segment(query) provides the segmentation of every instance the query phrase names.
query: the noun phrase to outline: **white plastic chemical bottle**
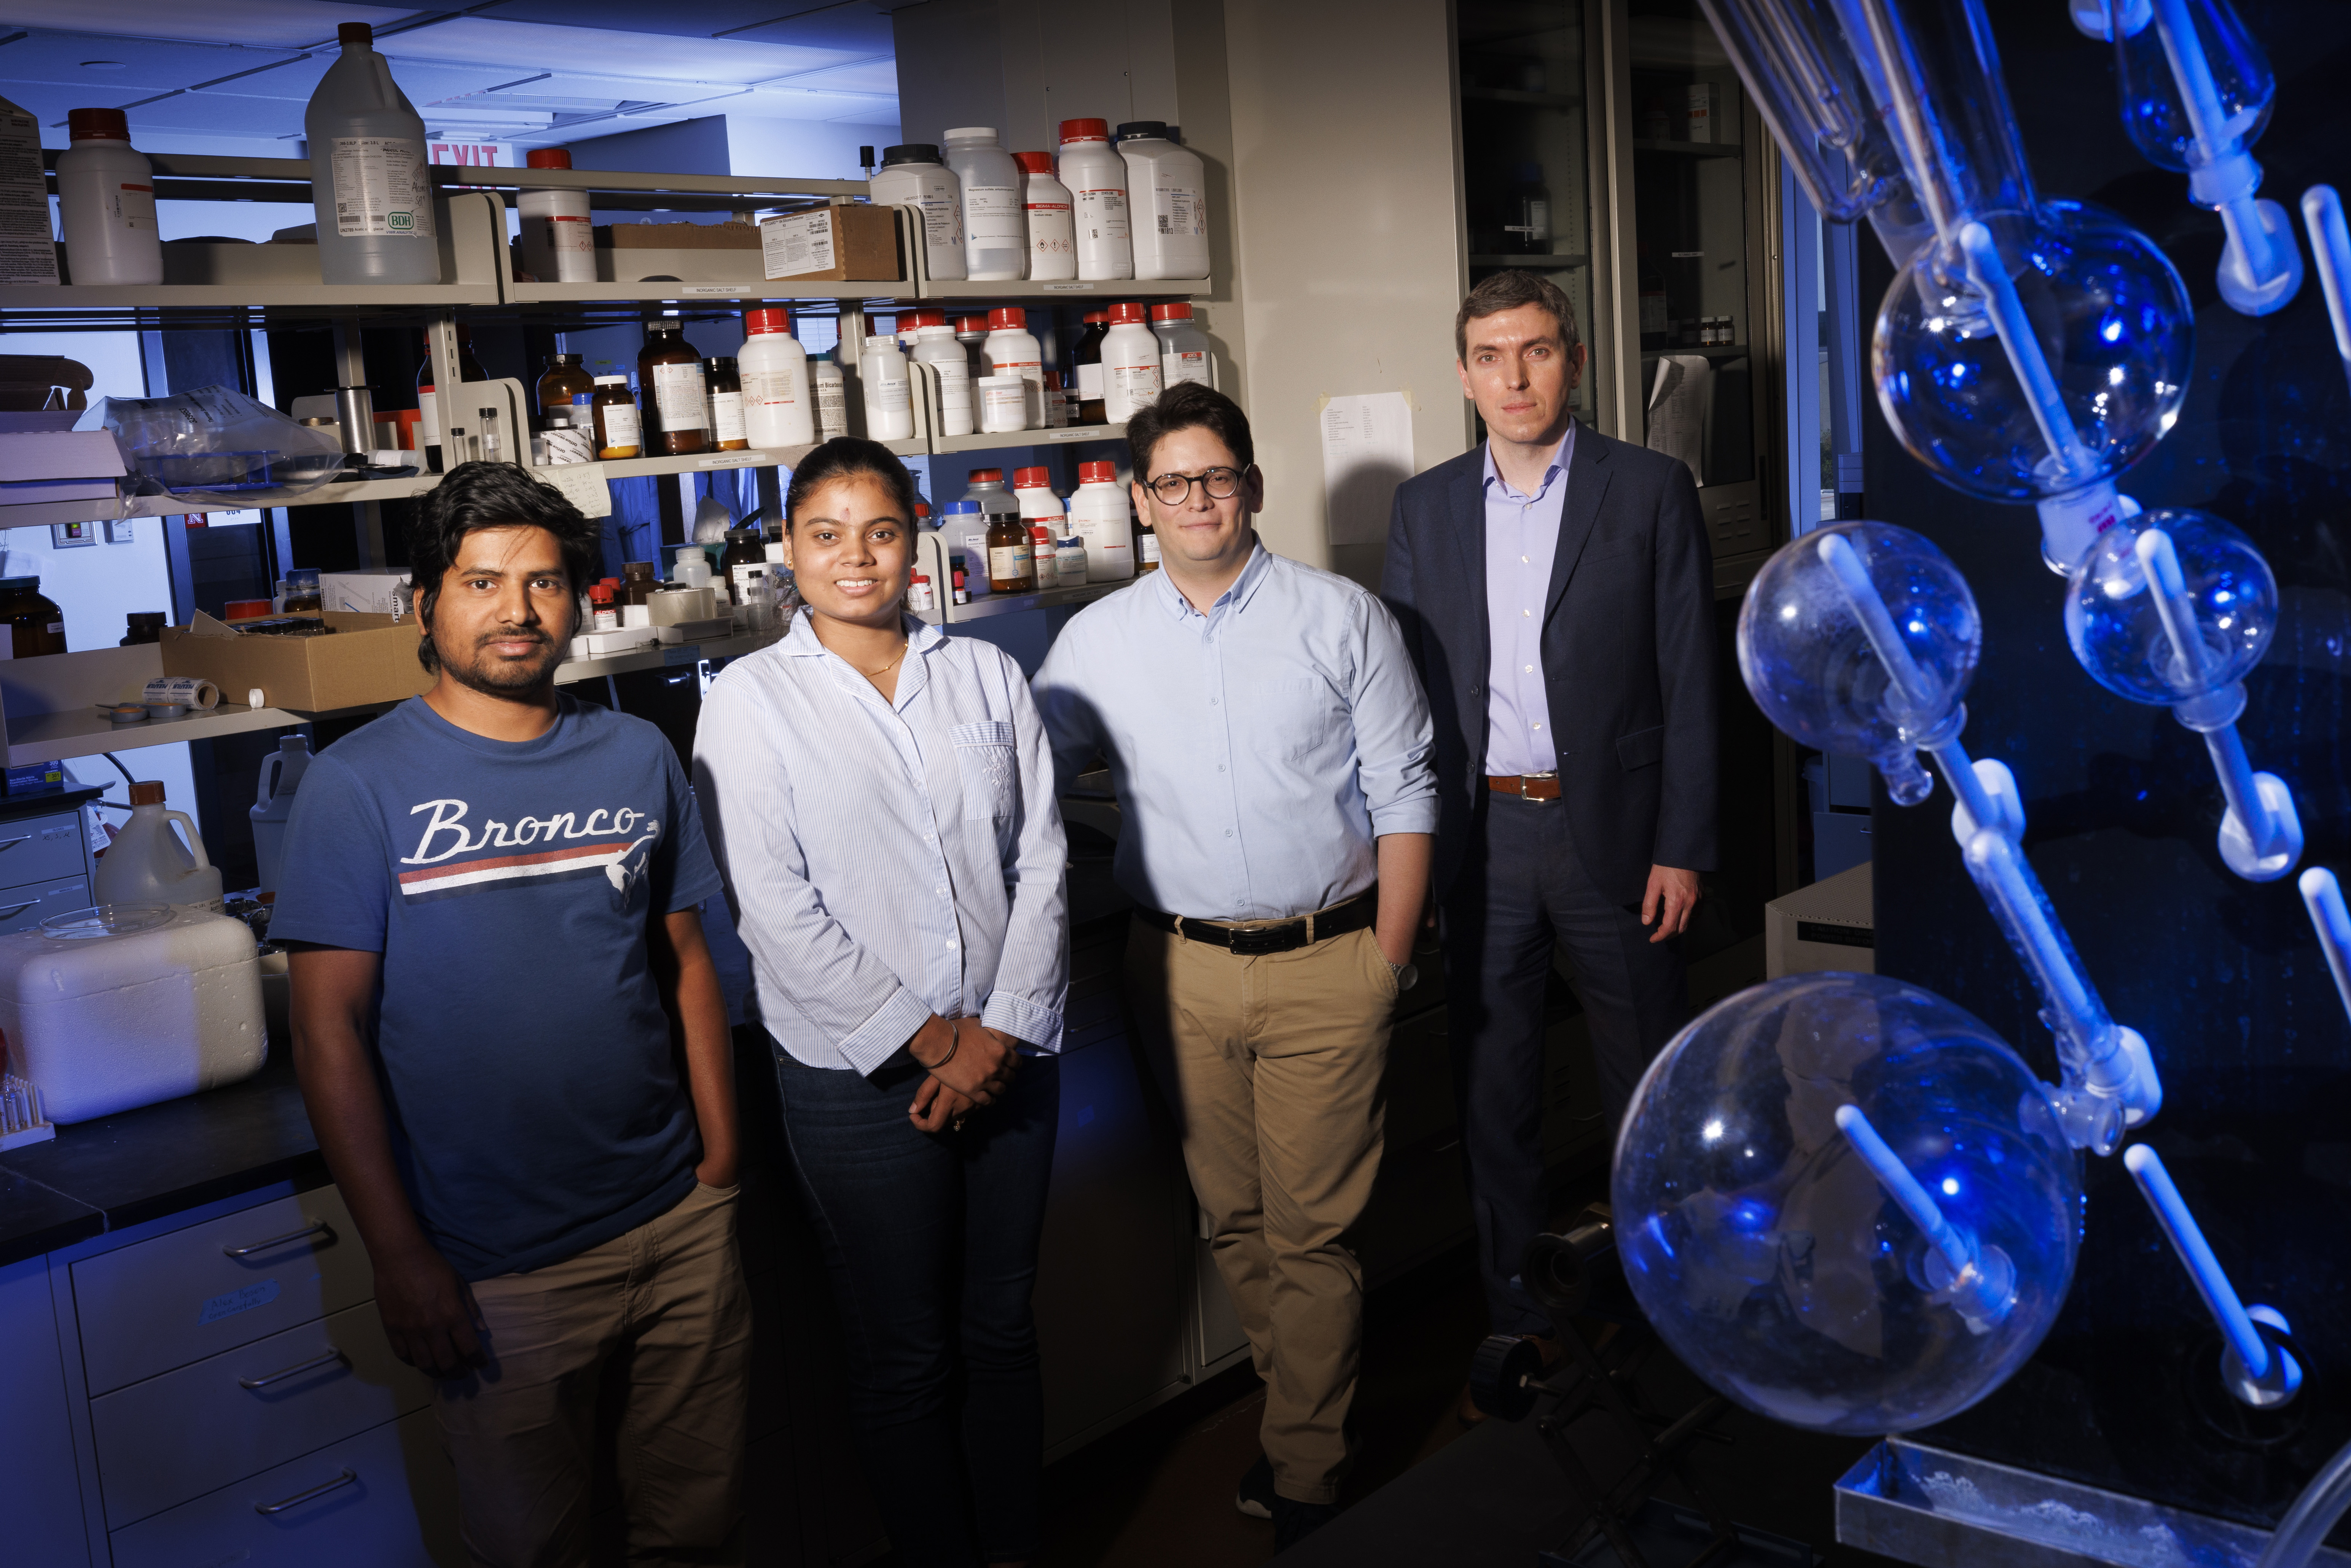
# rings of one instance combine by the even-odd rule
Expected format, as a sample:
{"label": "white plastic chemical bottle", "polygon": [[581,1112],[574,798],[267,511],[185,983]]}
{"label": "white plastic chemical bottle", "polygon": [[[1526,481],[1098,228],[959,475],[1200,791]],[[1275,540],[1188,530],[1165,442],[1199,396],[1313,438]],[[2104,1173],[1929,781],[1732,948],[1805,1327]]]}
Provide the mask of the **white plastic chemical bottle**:
{"label": "white plastic chemical bottle", "polygon": [[1060,123],[1059,179],[1073,194],[1079,279],[1123,279],[1134,277],[1125,162],[1110,145],[1107,122],[1100,119],[1072,119]]}
{"label": "white plastic chemical bottle", "polygon": [[1153,331],[1160,341],[1163,391],[1187,382],[1207,385],[1213,383],[1209,361],[1210,345],[1207,335],[1196,324],[1192,307],[1189,303],[1154,304],[1149,311]]}
{"label": "white plastic chemical bottle", "polygon": [[1039,281],[1068,280],[1078,277],[1072,193],[1055,177],[1051,154],[1040,152],[1029,152],[1014,154],[1022,171],[1024,209],[1029,246],[1029,278]]}
{"label": "white plastic chemical bottle", "polygon": [[1026,310],[1013,306],[991,309],[988,319],[990,330],[983,347],[989,375],[1019,374],[1029,384],[1024,429],[1040,429],[1046,425],[1040,347],[1038,339],[1026,329]]}
{"label": "white plastic chemical bottle", "polygon": [[439,284],[442,279],[423,123],[393,79],[385,58],[374,51],[369,24],[340,23],[340,57],[320,79],[305,112],[305,132],[310,151],[317,236],[322,280],[329,284]]}
{"label": "white plastic chemical bottle", "polygon": [[162,258],[150,160],[131,148],[125,113],[118,109],[70,109],[68,117],[71,144],[57,162],[57,187],[66,242],[68,267],[74,285],[154,285],[162,281]]}
{"label": "white plastic chemical bottle", "polygon": [[1055,540],[1068,531],[1066,511],[1061,497],[1051,489],[1050,470],[1043,466],[1017,467],[1014,474],[1014,493],[1022,522],[1033,531],[1041,525]]}
{"label": "white plastic chemical bottle", "polygon": [[859,359],[867,437],[883,442],[910,439],[914,434],[910,375],[905,359],[892,338],[868,338]]}
{"label": "white plastic chemical bottle", "polygon": [[818,440],[821,442],[833,440],[847,434],[845,377],[829,352],[810,357],[809,365],[814,403]]}
{"label": "white plastic chemical bottle", "polygon": [[1161,344],[1144,322],[1144,310],[1140,303],[1125,302],[1111,306],[1109,328],[1102,342],[1101,358],[1106,417],[1112,423],[1122,423],[1157,399],[1161,391]]}
{"label": "white plastic chemical bottle", "polygon": [[275,892],[281,886],[282,854],[286,827],[292,811],[298,785],[312,759],[308,737],[291,735],[282,737],[279,748],[262,760],[256,803],[249,811],[262,893]]}
{"label": "white plastic chemical bottle", "polygon": [[[597,278],[590,195],[585,190],[525,188],[519,197],[519,225],[523,268],[543,283],[596,282]],[[567,148],[543,148],[528,151],[528,168],[569,171],[572,162]]]}
{"label": "white plastic chemical bottle", "polygon": [[943,324],[922,326],[912,357],[932,366],[938,379],[941,411],[939,434],[947,436],[970,435],[975,428],[972,380],[964,349],[956,340],[954,329]]}
{"label": "white plastic chemical bottle", "polygon": [[1205,166],[1198,155],[1167,139],[1165,122],[1141,121],[1119,126],[1117,152],[1125,162],[1133,229],[1134,275],[1137,279],[1207,278],[1209,266],[1205,203]]}
{"label": "white plastic chemical bottle", "polygon": [[742,392],[747,439],[753,449],[766,450],[810,444],[817,440],[808,356],[791,331],[789,310],[770,308],[747,310],[745,314],[746,340],[737,357]]}
{"label": "white plastic chemical bottle", "polygon": [[1023,206],[1020,166],[998,144],[994,128],[968,127],[947,131],[943,161],[960,181],[967,275],[972,280],[1015,280],[1025,277],[1028,238]]}
{"label": "white plastic chemical bottle", "polygon": [[[193,821],[186,813],[167,810],[162,782],[133,782],[129,789],[132,815],[98,860],[93,893],[98,904],[200,904],[215,910],[222,904],[222,873],[210,862]],[[171,829],[176,821],[187,836],[184,847]]]}
{"label": "white plastic chemical bottle", "polygon": [[1071,533],[1082,541],[1085,552],[1085,580],[1093,583],[1127,580],[1135,573],[1130,523],[1130,506],[1126,488],[1117,483],[1115,463],[1092,460],[1079,465],[1081,486],[1067,503]]}
{"label": "white plastic chemical bottle", "polygon": [[924,221],[925,271],[934,280],[956,280],[967,277],[962,204],[959,180],[941,161],[936,144],[906,144],[884,148],[882,168],[869,183],[869,199],[876,205],[911,205],[920,209]]}

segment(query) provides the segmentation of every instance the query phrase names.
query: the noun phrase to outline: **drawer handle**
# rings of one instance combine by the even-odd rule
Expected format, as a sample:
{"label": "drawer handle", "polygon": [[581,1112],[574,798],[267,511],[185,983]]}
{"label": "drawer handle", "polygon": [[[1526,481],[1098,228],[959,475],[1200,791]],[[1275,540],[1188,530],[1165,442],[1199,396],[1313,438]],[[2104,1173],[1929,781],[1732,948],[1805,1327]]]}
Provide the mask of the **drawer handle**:
{"label": "drawer handle", "polygon": [[338,1349],[330,1349],[325,1353],[302,1363],[257,1377],[239,1377],[239,1386],[250,1391],[258,1391],[277,1384],[329,1366],[348,1364],[344,1353]]}
{"label": "drawer handle", "polygon": [[223,1247],[225,1256],[239,1259],[274,1250],[315,1235],[332,1241],[334,1233],[325,1220],[316,1220],[297,1230],[237,1248]]}
{"label": "drawer handle", "polygon": [[358,1479],[355,1471],[346,1468],[337,1477],[275,1503],[253,1505],[256,1513],[265,1516],[276,1515],[356,1482]]}
{"label": "drawer handle", "polygon": [[0,840],[0,851],[4,851],[20,843],[30,841],[34,835],[28,834],[5,840]]}
{"label": "drawer handle", "polygon": [[36,900],[13,906],[0,911],[0,920],[12,918],[34,907],[38,901]]}

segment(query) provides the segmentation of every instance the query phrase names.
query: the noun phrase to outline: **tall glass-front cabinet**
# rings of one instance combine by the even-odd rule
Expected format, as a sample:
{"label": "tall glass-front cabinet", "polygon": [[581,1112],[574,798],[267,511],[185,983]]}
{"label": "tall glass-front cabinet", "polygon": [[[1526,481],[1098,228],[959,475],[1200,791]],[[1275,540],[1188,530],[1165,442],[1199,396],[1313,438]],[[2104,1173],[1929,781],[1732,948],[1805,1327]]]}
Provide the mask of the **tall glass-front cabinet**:
{"label": "tall glass-front cabinet", "polygon": [[1752,706],[1736,672],[1735,626],[1743,588],[1791,527],[1784,478],[1771,472],[1784,436],[1778,156],[1695,0],[1456,0],[1464,216],[1471,283],[1510,267],[1541,271],[1561,286],[1575,308],[1591,359],[1576,402],[1578,416],[1604,433],[1680,457],[1695,476],[1714,556],[1720,733],[1721,859],[1687,944],[1697,1006],[1762,977],[1762,904],[1798,882],[1794,755]]}

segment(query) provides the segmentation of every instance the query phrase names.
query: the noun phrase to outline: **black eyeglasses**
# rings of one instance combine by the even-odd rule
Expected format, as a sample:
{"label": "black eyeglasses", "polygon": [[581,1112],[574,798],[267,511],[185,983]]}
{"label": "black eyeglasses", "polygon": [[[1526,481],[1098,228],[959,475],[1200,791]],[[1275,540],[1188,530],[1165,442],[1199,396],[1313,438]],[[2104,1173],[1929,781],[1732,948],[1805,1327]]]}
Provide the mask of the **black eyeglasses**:
{"label": "black eyeglasses", "polygon": [[1195,475],[1168,473],[1156,476],[1148,482],[1148,487],[1160,504],[1171,507],[1182,505],[1188,497],[1193,485],[1198,483],[1209,498],[1218,500],[1230,498],[1237,493],[1242,479],[1241,471],[1219,465]]}

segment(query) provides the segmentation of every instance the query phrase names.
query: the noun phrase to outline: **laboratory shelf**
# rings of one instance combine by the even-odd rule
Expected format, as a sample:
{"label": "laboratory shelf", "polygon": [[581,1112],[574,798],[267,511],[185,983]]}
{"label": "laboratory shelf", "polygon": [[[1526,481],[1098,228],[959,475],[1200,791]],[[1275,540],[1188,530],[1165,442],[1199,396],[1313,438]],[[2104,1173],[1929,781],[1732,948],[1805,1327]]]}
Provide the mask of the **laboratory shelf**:
{"label": "laboratory shelf", "polygon": [[[6,720],[9,766],[25,766],[48,760],[173,743],[216,738],[238,733],[294,726],[321,716],[269,707],[251,708],[225,702],[212,710],[192,712],[179,719],[152,718],[128,724],[116,724],[94,707],[28,716],[10,714]],[[372,705],[345,712],[371,711],[389,705]]]}
{"label": "laboratory shelf", "polygon": [[[751,449],[601,461],[593,464],[607,479],[634,476],[673,475],[747,467],[795,466],[815,449],[812,444],[776,449]],[[533,476],[545,479],[566,465],[550,465],[531,468]],[[909,445],[917,451],[901,455],[919,455],[921,443],[889,443],[893,450]],[[592,465],[568,465],[586,468]]]}
{"label": "laboratory shelf", "polygon": [[1033,610],[1081,606],[1134,585],[1134,578],[1120,581],[1051,589],[1019,594],[989,594],[963,604],[947,606],[946,623],[955,624]]}
{"label": "laboratory shelf", "polygon": [[1071,281],[1005,280],[998,281],[940,280],[923,277],[910,286],[921,299],[987,299],[1009,302],[1028,300],[1048,302],[1069,298],[1101,298],[1112,300],[1185,300],[1205,294],[1210,287],[1209,279],[1118,279]]}
{"label": "laboratory shelf", "polygon": [[1743,143],[1697,142],[1677,140],[1653,140],[1636,139],[1632,142],[1635,152],[1697,158],[1740,158],[1746,150]]}
{"label": "laboratory shelf", "polygon": [[927,447],[934,455],[1078,443],[1124,442],[1126,428],[1123,423],[1108,424],[1081,425],[983,434],[963,436],[933,436]]}
{"label": "laboratory shelf", "polygon": [[784,635],[783,628],[771,628],[698,643],[653,644],[614,654],[566,661],[556,669],[554,682],[562,685],[656,668],[691,666],[705,659],[726,658],[756,652],[775,643]]}
{"label": "laboratory shelf", "polygon": [[804,301],[871,302],[882,308],[893,308],[899,297],[893,290],[905,286],[895,280],[855,280],[838,283],[799,281],[788,278],[758,281],[512,282],[507,285],[508,303],[519,307],[641,306],[651,304],[686,307],[716,303],[793,307]]}

